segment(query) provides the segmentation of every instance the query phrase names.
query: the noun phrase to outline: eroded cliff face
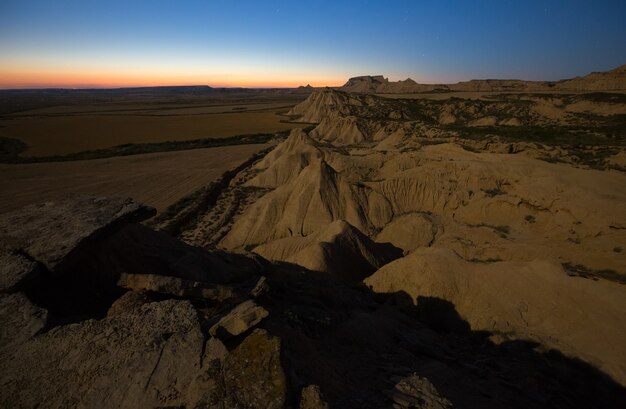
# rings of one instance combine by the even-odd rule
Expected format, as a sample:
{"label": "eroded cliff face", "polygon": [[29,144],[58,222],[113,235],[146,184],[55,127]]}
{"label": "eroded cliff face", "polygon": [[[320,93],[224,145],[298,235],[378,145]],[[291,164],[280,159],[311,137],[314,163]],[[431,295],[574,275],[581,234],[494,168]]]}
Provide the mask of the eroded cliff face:
{"label": "eroded cliff face", "polygon": [[[623,284],[626,273],[626,259],[620,250],[626,241],[624,221],[626,217],[625,174],[619,171],[591,169],[579,163],[551,163],[543,159],[552,154],[568,158],[567,146],[547,146],[525,142],[505,142],[495,137],[478,140],[452,135],[441,126],[441,116],[450,115],[456,124],[482,129],[484,118],[520,118],[530,127],[555,127],[555,118],[541,114],[546,101],[542,96],[519,105],[516,100],[500,100],[492,104],[480,101],[417,102],[417,107],[399,109],[408,119],[391,118],[383,113],[399,108],[394,102],[362,96],[354,97],[359,103],[350,102],[341,92],[327,90],[310,101],[326,100],[329,107],[341,100],[343,105],[324,118],[308,136],[297,130],[275,150],[275,156],[256,165],[257,175],[247,183],[251,186],[274,188],[245,210],[236,220],[220,245],[229,250],[246,247],[271,260],[289,262],[314,270],[347,277],[346,269],[359,269],[361,278],[377,292],[407,292],[414,301],[419,297],[437,297],[453,303],[472,329],[505,333],[509,336],[533,340],[593,363],[624,383],[623,325],[619,321],[626,309]],[[396,250],[390,259],[384,248],[365,245],[363,241],[327,233],[335,229],[339,222],[349,227],[350,237],[364,237]],[[581,119],[567,114],[583,104],[583,95],[560,107],[562,126],[572,126]],[[297,109],[312,117],[326,110],[305,100]],[[619,102],[589,105],[588,109],[604,108],[609,114],[625,107]],[[520,123],[504,127],[526,128]],[[591,316],[604,317],[600,320],[587,320]],[[378,257],[382,261],[365,263]]]}

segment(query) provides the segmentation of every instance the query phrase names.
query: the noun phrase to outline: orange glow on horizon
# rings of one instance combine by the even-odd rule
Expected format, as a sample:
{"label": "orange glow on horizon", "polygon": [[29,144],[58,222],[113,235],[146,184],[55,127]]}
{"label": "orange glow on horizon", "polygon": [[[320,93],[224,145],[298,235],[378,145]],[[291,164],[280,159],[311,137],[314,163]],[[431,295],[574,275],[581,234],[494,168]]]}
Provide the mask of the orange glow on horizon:
{"label": "orange glow on horizon", "polygon": [[112,88],[158,86],[195,85],[208,85],[212,87],[275,88],[295,88],[299,86],[309,84],[316,87],[329,86],[342,86],[347,79],[312,75],[300,75],[296,76],[264,73],[256,75],[234,74],[212,74],[203,75],[195,73],[184,75],[172,73],[109,72],[81,71],[70,71],[50,70],[45,72],[31,69],[6,69],[0,66],[0,88],[5,89],[34,88]]}

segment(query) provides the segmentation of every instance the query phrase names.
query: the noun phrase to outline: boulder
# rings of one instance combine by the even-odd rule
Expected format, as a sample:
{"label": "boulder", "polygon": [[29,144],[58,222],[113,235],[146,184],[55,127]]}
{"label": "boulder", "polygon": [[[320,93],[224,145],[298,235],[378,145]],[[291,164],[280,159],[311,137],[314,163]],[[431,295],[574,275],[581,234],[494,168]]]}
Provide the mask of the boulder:
{"label": "boulder", "polygon": [[213,326],[210,328],[209,333],[213,336],[219,336],[223,338],[227,338],[241,334],[253,327],[269,315],[268,311],[251,300],[247,300],[236,307],[229,313],[221,319]]}

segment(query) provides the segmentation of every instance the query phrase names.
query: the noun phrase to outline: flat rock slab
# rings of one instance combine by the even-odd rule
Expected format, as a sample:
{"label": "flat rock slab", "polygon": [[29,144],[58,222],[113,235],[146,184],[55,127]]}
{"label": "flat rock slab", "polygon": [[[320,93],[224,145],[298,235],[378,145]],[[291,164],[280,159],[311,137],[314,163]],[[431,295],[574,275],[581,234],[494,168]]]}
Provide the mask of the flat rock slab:
{"label": "flat rock slab", "polygon": [[23,408],[131,408],[186,407],[185,392],[200,367],[200,362],[204,341],[195,310],[188,301],[169,300],[146,304],[130,312],[98,321],[90,320],[75,324],[56,327],[45,333],[37,335],[8,350],[0,350],[0,407]]}
{"label": "flat rock slab", "polygon": [[269,315],[268,311],[262,307],[257,305],[254,301],[249,300],[240,304],[218,322],[214,326],[210,328],[209,333],[213,336],[217,336],[223,338],[227,338],[241,334],[258,324],[262,320]]}
{"label": "flat rock slab", "polygon": [[85,246],[124,225],[144,220],[154,215],[155,209],[139,204],[128,198],[103,198],[79,195],[60,201],[30,205],[16,211],[0,215],[0,240],[7,242],[11,247],[19,249],[44,265],[51,271],[55,271],[80,253],[79,247]]}

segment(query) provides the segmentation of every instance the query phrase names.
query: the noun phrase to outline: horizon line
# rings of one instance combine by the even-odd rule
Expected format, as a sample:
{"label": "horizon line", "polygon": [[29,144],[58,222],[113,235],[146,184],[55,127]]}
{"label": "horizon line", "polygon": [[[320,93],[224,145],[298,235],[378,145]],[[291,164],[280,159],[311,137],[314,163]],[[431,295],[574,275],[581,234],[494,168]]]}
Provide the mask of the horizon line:
{"label": "horizon line", "polygon": [[[178,84],[176,85],[147,85],[111,86],[99,86],[95,85],[75,86],[37,86],[15,87],[0,87],[0,90],[4,91],[9,90],[90,90],[115,90],[130,89],[153,88],[171,88],[194,87],[206,87],[210,89],[297,89],[300,87],[306,88],[308,86],[261,86],[257,87],[235,86],[214,86],[206,84]],[[332,88],[337,86],[320,86],[312,88]]]}
{"label": "horizon line", "polygon": [[[148,84],[114,84],[110,85],[102,84],[59,85],[47,84],[18,85],[12,86],[0,86],[0,91],[19,90],[116,90],[138,88],[155,88],[178,87],[206,87],[214,89],[256,89],[260,90],[279,89],[297,89],[301,87],[305,88],[308,86],[315,88],[336,88],[341,87],[350,79],[362,77],[375,77],[379,76],[389,80],[389,76],[379,74],[375,75],[362,75],[352,76],[336,85],[328,85],[316,86],[310,85],[310,80],[304,86],[303,81],[296,85],[288,84],[261,86],[251,86],[227,84],[214,85],[194,83],[187,84],[183,83],[175,84],[160,83],[147,85]],[[421,85],[450,85],[464,82],[493,80],[506,81],[515,81],[552,83],[556,83],[582,77],[591,74],[608,72],[624,68],[626,63],[617,67],[603,71],[590,71],[585,74],[577,76],[555,80],[531,80],[519,78],[477,78],[463,79],[455,81],[445,81],[426,82],[416,81],[409,77],[408,78],[389,82],[394,82],[410,80],[414,81]]]}

